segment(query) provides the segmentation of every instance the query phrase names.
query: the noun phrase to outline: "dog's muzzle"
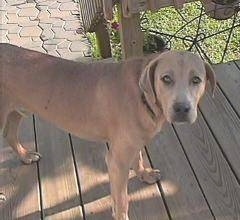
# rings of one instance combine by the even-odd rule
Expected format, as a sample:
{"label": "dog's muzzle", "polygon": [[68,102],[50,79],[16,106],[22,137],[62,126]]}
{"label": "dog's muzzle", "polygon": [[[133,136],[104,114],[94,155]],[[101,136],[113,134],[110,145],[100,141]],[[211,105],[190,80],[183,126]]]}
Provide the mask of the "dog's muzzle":
{"label": "dog's muzzle", "polygon": [[191,108],[190,104],[189,103],[185,103],[179,102],[180,103],[175,103],[173,106],[173,113],[172,122],[190,122],[190,118],[189,115]]}

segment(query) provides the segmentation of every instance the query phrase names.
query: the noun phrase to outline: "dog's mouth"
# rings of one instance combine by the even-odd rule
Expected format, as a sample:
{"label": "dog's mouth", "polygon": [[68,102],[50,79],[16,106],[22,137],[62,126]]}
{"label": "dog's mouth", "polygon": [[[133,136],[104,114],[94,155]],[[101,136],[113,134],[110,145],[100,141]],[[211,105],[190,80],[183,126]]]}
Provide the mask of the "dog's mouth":
{"label": "dog's mouth", "polygon": [[188,114],[187,115],[185,114],[176,114],[172,117],[171,122],[174,123],[191,123],[191,122],[190,118]]}
{"label": "dog's mouth", "polygon": [[169,115],[168,114],[167,121],[170,123],[174,123],[183,124],[187,123],[191,124],[194,123],[197,117],[197,115],[194,111],[190,111],[187,113],[175,113],[175,112]]}
{"label": "dog's mouth", "polygon": [[169,123],[175,123],[179,124],[190,123],[191,125],[192,121],[190,118],[191,117],[186,116],[173,115],[171,116],[166,118]]}
{"label": "dog's mouth", "polygon": [[189,113],[185,114],[181,114],[177,113],[173,114],[172,115],[170,119],[170,123],[174,123],[183,124],[187,123],[191,124],[194,123],[197,117],[197,113],[190,111]]}

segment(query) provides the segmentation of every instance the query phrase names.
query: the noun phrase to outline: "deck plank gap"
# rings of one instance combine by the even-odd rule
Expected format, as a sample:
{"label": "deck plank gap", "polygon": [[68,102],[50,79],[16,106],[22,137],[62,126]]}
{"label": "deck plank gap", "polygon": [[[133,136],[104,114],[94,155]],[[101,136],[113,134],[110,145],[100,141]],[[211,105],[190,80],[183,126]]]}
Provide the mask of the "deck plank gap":
{"label": "deck plank gap", "polygon": [[83,201],[82,196],[81,185],[79,176],[78,172],[76,159],[75,154],[75,153],[72,140],[71,134],[69,134],[69,138],[70,142],[71,150],[73,158],[74,168],[77,182],[80,198],[81,205],[83,217],[83,220],[86,220],[85,210]]}

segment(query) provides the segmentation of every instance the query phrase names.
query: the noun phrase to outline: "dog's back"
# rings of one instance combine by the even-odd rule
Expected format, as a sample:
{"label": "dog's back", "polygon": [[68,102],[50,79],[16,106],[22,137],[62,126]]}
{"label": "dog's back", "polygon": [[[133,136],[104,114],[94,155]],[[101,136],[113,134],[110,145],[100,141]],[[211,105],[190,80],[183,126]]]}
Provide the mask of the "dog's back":
{"label": "dog's back", "polygon": [[[7,44],[0,44],[0,65],[1,63],[0,80],[1,92],[0,99],[0,126],[3,127],[7,114],[13,110],[22,111],[22,109],[37,114],[61,128],[80,136],[92,139],[92,136],[98,138],[103,139],[107,136],[104,132],[108,131],[107,125],[117,123],[119,111],[124,115],[128,114],[125,105],[119,106],[119,100],[121,100],[129,105],[128,99],[134,100],[137,98],[129,89],[136,90],[135,93],[139,93],[137,78],[126,72],[133,71],[134,65],[122,70],[122,63],[100,63],[84,64],[55,57],[49,55]],[[128,98],[129,94],[135,97],[135,98]]]}

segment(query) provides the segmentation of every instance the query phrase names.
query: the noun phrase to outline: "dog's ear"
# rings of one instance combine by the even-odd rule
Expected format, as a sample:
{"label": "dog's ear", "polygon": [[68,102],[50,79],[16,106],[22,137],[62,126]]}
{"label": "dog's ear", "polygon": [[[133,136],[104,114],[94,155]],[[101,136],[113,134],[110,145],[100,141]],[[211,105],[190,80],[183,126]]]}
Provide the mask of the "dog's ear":
{"label": "dog's ear", "polygon": [[154,85],[154,81],[155,71],[158,61],[157,59],[150,61],[145,67],[142,72],[139,81],[139,86],[141,90],[144,94],[146,100],[148,104],[152,110],[156,117],[158,114],[159,110],[158,110],[156,105],[157,99],[155,90]]}
{"label": "dog's ear", "polygon": [[216,86],[216,75],[213,69],[209,63],[205,62],[206,77],[208,81],[209,81],[211,86],[212,95],[214,98],[214,94]]}

